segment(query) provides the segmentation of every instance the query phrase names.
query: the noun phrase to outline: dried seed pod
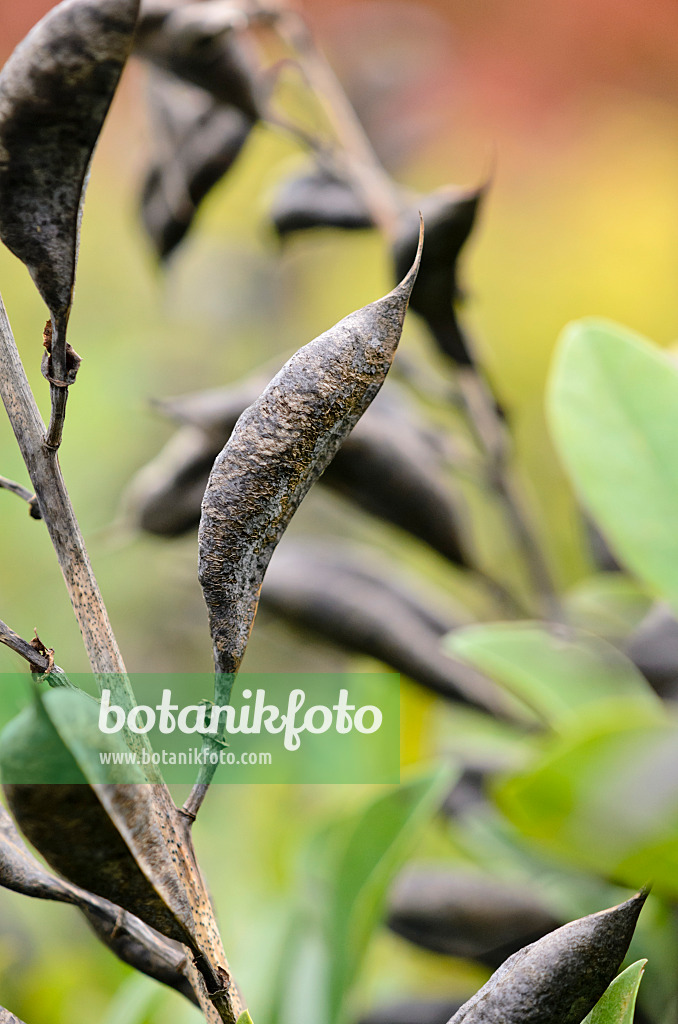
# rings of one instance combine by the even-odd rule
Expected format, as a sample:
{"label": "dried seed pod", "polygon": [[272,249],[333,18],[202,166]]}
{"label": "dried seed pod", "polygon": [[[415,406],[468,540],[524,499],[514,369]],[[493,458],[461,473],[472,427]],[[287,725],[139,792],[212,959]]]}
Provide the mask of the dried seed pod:
{"label": "dried seed pod", "polygon": [[303,497],[324,470],[381,387],[399,342],[407,306],[420,261],[423,232],[422,227],[415,262],[401,283],[390,294],[354,313],[299,350],[276,375],[260,397],[243,413],[222,453],[217,458],[204,496],[199,534],[199,576],[208,609],[217,671],[224,673],[238,672],[257,608],[261,584],[272,553]]}
{"label": "dried seed pod", "polygon": [[[462,539],[462,526],[458,500],[446,481],[446,468],[439,440],[400,390],[389,384],[389,391],[382,391],[333,459],[320,481],[363,510],[412,534],[456,565],[468,565]],[[157,403],[162,412],[186,426],[173,437],[154,460],[140,470],[129,487],[123,503],[129,516],[145,531],[168,536],[180,535],[199,523],[200,506],[213,461],[229,437],[239,416],[265,386],[259,374],[233,387],[200,392]]]}
{"label": "dried seed pod", "polygon": [[26,264],[51,314],[53,330],[47,364],[48,375],[67,384],[74,375],[73,361],[67,361],[65,333],[72,301],[84,189],[91,156],[130,49],[140,0],[64,0],[39,22],[9,58],[0,75],[0,238]]}
{"label": "dried seed pod", "polygon": [[676,699],[678,695],[678,621],[669,607],[661,603],[654,606],[626,642],[625,652],[643,674],[656,692],[665,699]]}
{"label": "dried seed pod", "polygon": [[349,182],[340,178],[329,170],[319,166],[309,173],[287,179],[279,187],[274,197],[269,213],[270,219],[279,237],[283,238],[299,231],[317,228],[335,228],[347,230],[367,229],[375,226],[370,213]]}
{"label": "dried seed pod", "polygon": [[72,904],[82,912],[97,935],[122,961],[153,978],[179,991],[196,1004],[197,999],[186,975],[188,953],[185,947],[166,938],[123,909],[97,896],[52,875],[31,855],[20,837],[7,811],[0,805],[0,886],[27,896]]}
{"label": "dried seed pod", "polygon": [[346,547],[286,544],[270,564],[262,590],[262,604],[290,623],[307,629],[349,650],[373,657],[450,700],[492,711],[502,717],[510,713],[500,691],[477,673],[450,659],[441,650],[442,638],[455,624],[416,597],[416,585],[407,577],[396,578],[388,568],[374,563]]}
{"label": "dried seed pod", "polygon": [[142,8],[134,43],[134,52],[159,68],[210,93],[219,103],[237,108],[252,122],[257,121],[260,102],[260,86],[257,73],[241,39],[228,30],[233,26],[228,19],[220,26],[213,18],[199,16],[195,9],[206,5],[192,4],[189,12],[174,4],[156,4]]}
{"label": "dried seed pod", "polygon": [[165,260],[182,240],[192,224],[200,204],[211,189],[230,169],[248,138],[253,124],[250,118],[234,107],[220,104],[203,90],[152,68],[149,80],[149,101],[154,138],[153,147],[154,161],[148,171],[142,188],[141,211],[142,221],[160,259]]}
{"label": "dried seed pod", "polygon": [[[421,270],[411,298],[411,307],[424,318],[440,349],[457,363],[472,365],[474,357],[456,315],[456,305],[461,296],[458,280],[458,257],[473,228],[480,203],[485,191],[483,187],[466,193],[446,188],[430,195],[419,203],[426,225],[426,245],[422,258]],[[400,276],[404,267],[409,265],[416,236],[416,210],[410,210],[403,218],[393,249],[396,277]]]}
{"label": "dried seed pod", "polygon": [[20,1019],[4,1008],[0,1006],[0,1024],[23,1024],[23,1022],[19,1020]]}
{"label": "dried seed pod", "polygon": [[460,1002],[448,999],[426,1000],[405,1000],[380,1006],[373,1009],[368,1013],[360,1017],[358,1024],[445,1024],[449,1019],[460,1007]]}
{"label": "dried seed pod", "polygon": [[[10,808],[22,830],[53,868],[73,883],[129,911],[163,935],[189,946],[204,982],[191,981],[202,1008],[210,1007],[211,1019],[235,1022],[243,1007],[231,976],[214,918],[212,907],[196,862],[187,821],[175,807],[165,786],[106,781],[107,773],[98,759],[103,736],[98,728],[97,702],[72,689],[60,688],[41,693],[39,702],[24,710],[3,732],[0,754],[4,788]],[[31,770],[44,784],[17,784],[17,779],[31,778]],[[66,782],[45,786],[46,763],[52,777]],[[118,734],[106,738],[112,743],[121,742]],[[139,783],[148,782],[138,767]],[[126,779],[132,766],[125,766]]]}
{"label": "dried seed pod", "polygon": [[614,978],[625,956],[647,893],[642,892],[620,905],[574,921],[552,932],[511,956],[492,976],[488,982],[451,1018],[449,1024],[574,1024],[580,1024]]}
{"label": "dried seed pod", "polygon": [[505,883],[493,876],[443,869],[414,867],[408,869],[399,877],[391,894],[388,925],[397,934],[426,949],[451,956],[473,959],[494,968],[500,966],[506,958],[523,946],[540,938],[560,924],[531,887]]}

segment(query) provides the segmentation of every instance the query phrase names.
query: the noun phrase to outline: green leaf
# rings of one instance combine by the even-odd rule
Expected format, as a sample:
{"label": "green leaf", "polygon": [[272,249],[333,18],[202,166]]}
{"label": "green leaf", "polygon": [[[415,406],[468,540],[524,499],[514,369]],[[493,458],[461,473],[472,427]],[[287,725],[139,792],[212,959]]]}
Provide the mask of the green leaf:
{"label": "green leaf", "polygon": [[452,781],[450,770],[446,767],[431,774],[417,778],[379,795],[358,817],[351,820],[339,857],[334,878],[334,891],[328,919],[329,967],[329,995],[330,1021],[342,1020],[351,988],[364,959],[368,944],[383,915],[388,888],[395,874],[402,864],[418,834],[438,808]]}
{"label": "green leaf", "polygon": [[563,334],[555,362],[549,391],[548,412],[555,444],[582,502],[587,506],[620,560],[678,611],[678,459],[675,448],[678,437],[678,368],[668,356],[633,332],[605,321],[585,320],[570,325]]}
{"label": "green leaf", "polygon": [[639,960],[624,971],[612,982],[597,1004],[584,1020],[583,1024],[632,1024],[637,994],[647,960]]}
{"label": "green leaf", "polygon": [[120,986],[101,1024],[144,1024],[148,1021],[164,995],[163,991],[151,981],[145,977],[134,974],[124,981]]}
{"label": "green leaf", "polygon": [[495,789],[495,798],[504,815],[524,834],[544,848],[574,866],[591,870],[634,887],[653,877],[658,890],[678,896],[678,725],[672,720],[661,721],[638,712],[631,717],[622,707],[613,715],[608,708],[591,715],[591,720],[552,742],[537,763],[503,781]]}
{"label": "green leaf", "polygon": [[631,661],[604,640],[582,631],[556,626],[548,627],[535,623],[501,623],[490,625],[476,625],[452,632],[445,640],[445,649],[470,663],[521,699],[551,726],[561,726],[590,713],[591,706],[622,698],[626,704],[651,709],[660,707],[660,702],[644,678]]}

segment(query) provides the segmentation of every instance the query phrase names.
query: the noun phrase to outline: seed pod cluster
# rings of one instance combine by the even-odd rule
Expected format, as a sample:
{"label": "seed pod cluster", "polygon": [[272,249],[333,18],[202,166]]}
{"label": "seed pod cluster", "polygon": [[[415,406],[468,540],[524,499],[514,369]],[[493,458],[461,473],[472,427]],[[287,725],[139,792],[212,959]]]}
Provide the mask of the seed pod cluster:
{"label": "seed pod cluster", "polygon": [[305,494],[323,471],[381,388],[401,335],[406,309],[419,265],[423,235],[422,228],[414,264],[399,285],[385,297],[357,311],[298,351],[273,379],[260,397],[243,413],[222,453],[217,458],[204,496],[199,534],[199,576],[208,609],[217,672],[232,674],[239,669],[256,611],[263,577],[275,547]]}

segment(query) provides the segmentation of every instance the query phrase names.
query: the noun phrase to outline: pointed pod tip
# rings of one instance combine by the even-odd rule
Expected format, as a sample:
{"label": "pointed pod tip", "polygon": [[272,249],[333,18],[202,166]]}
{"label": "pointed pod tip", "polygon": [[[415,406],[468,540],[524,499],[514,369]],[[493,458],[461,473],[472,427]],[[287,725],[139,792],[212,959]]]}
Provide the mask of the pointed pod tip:
{"label": "pointed pod tip", "polygon": [[408,303],[420,268],[424,241],[425,229],[423,213],[419,209],[419,235],[417,249],[412,265],[405,276],[389,295],[400,297],[404,297]]}

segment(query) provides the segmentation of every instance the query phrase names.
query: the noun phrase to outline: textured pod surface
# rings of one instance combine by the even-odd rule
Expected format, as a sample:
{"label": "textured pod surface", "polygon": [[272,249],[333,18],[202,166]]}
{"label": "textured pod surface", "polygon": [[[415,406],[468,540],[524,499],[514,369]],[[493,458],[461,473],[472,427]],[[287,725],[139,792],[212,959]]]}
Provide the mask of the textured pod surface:
{"label": "textured pod surface", "polygon": [[395,577],[389,567],[364,557],[347,546],[319,546],[287,543],[274,558],[268,570],[262,590],[262,605],[292,624],[303,627],[348,650],[367,655],[389,665],[397,671],[453,701],[492,710],[500,715],[507,710],[499,690],[481,677],[448,658],[441,650],[442,637],[456,624],[417,596],[416,582],[406,576]]}
{"label": "textured pod surface", "polygon": [[646,893],[640,893],[620,905],[569,923],[514,954],[495,972],[487,983],[450,1019],[450,1024],[575,1024],[580,1024],[604,992],[616,974],[626,954]]}
{"label": "textured pod surface", "polygon": [[[484,188],[464,193],[448,189],[434,193],[424,198],[419,205],[426,223],[426,245],[417,282],[412,292],[411,307],[425,319],[440,349],[458,363],[472,365],[474,358],[458,321],[455,307],[461,295],[458,280],[458,257],[473,228]],[[409,266],[416,243],[417,210],[411,209],[403,218],[393,249],[396,277],[401,276],[403,268]]]}
{"label": "textured pod surface", "polygon": [[147,173],[142,189],[141,202],[142,221],[160,259],[166,259],[182,240],[192,224],[200,204],[211,189],[230,169],[248,138],[253,124],[252,120],[236,108],[218,103],[204,90],[181,81],[172,76],[151,68],[149,88],[150,111],[153,127],[153,162]]}
{"label": "textured pod surface", "polygon": [[286,180],[279,187],[272,202],[269,215],[277,234],[282,238],[299,231],[317,228],[337,228],[347,230],[367,229],[374,226],[373,219],[362,201],[350,184],[320,166],[312,172]]}
{"label": "textured pod surface", "polygon": [[76,264],[82,197],[91,156],[131,46],[139,0],[66,0],[51,11],[14,51],[0,74],[0,235],[5,244],[26,264],[51,313],[56,330],[63,336],[72,298]]}
{"label": "textured pod surface", "polygon": [[420,258],[422,233],[415,263],[401,283],[385,297],[352,314],[298,351],[284,366],[261,395],[240,418],[231,437],[214,465],[203,502],[199,538],[200,552],[199,575],[209,613],[216,669],[224,674],[238,671],[256,612],[262,580],[275,547],[305,494],[323,471],[378,392],[394,357]]}
{"label": "textured pod surface", "polygon": [[9,814],[0,805],[0,885],[23,895],[72,904],[82,912],[97,935],[122,961],[153,978],[178,990],[193,1002],[197,1000],[186,975],[188,952],[185,947],[170,941],[121,908],[95,895],[52,875],[32,856],[21,839]]}
{"label": "textured pod surface", "polygon": [[4,1008],[0,1006],[0,1024],[23,1024],[23,1022],[19,1020],[20,1019]]}
{"label": "textured pod surface", "polygon": [[391,895],[388,919],[389,928],[415,944],[432,951],[452,956],[473,959],[496,968],[512,953],[558,927],[559,922],[530,887],[503,882],[491,876],[432,868],[412,868],[405,871],[398,879]]}

